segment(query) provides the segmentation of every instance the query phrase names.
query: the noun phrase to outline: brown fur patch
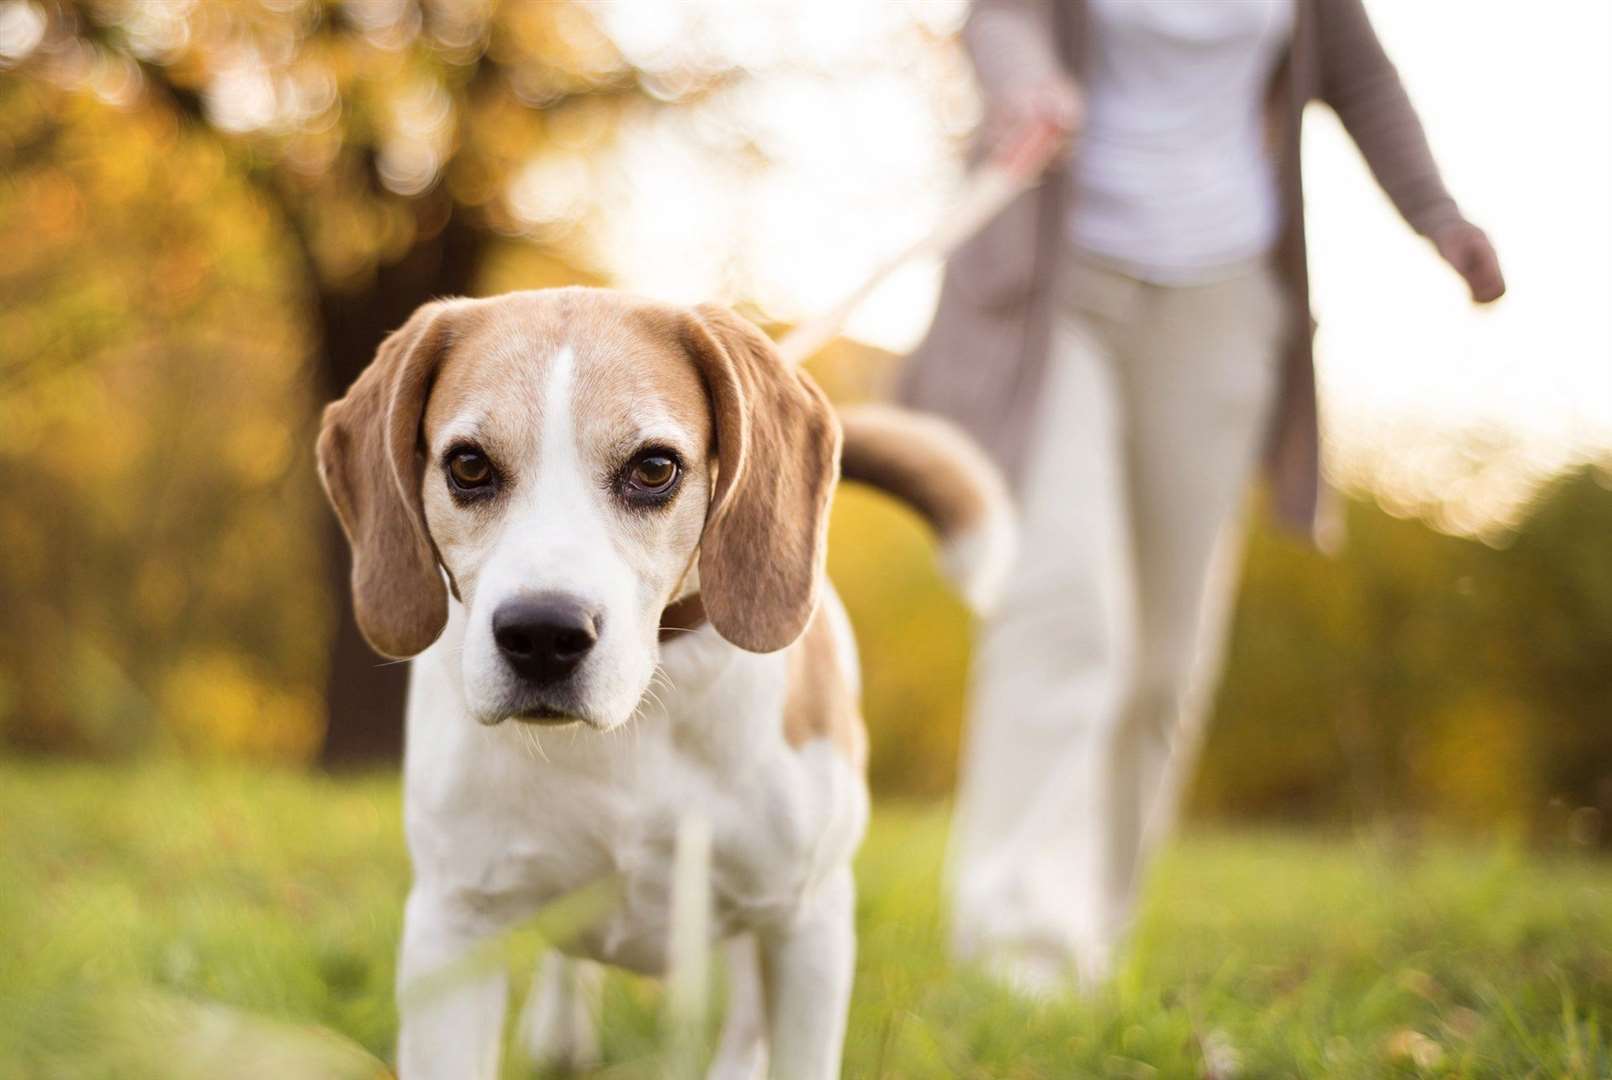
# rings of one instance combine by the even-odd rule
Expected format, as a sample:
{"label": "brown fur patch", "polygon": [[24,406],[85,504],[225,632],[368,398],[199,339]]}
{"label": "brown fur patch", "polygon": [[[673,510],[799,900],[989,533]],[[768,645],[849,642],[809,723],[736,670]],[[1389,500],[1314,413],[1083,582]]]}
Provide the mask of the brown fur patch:
{"label": "brown fur patch", "polygon": [[362,633],[376,652],[401,659],[424,650],[438,635],[447,619],[447,598],[420,498],[421,461],[417,451],[421,415],[458,319],[469,301],[441,301],[423,306],[379,347],[377,355],[342,399],[326,407],[317,449],[319,474],[351,546],[353,556],[351,582],[355,614]]}
{"label": "brown fur patch", "polygon": [[859,772],[866,768],[867,739],[857,700],[841,663],[832,625],[826,610],[820,606],[789,654],[789,684],[784,713],[785,739],[793,747],[798,748],[817,739],[829,739]]}
{"label": "brown fur patch", "polygon": [[838,475],[840,429],[828,399],[810,378],[786,365],[771,341],[757,327],[724,308],[708,305],[698,308],[685,327],[684,342],[706,384],[715,420],[718,470],[699,559],[700,586],[711,621],[725,639],[749,651],[768,652],[786,647],[801,634],[815,608],[824,573],[829,505]]}

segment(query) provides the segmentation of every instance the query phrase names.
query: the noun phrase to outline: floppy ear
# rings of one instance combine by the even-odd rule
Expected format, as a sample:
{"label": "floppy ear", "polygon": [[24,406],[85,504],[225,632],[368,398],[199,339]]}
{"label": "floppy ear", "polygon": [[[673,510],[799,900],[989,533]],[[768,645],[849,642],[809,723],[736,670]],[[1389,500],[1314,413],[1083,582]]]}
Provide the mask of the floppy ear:
{"label": "floppy ear", "polygon": [[424,459],[419,440],[424,405],[449,338],[449,313],[463,301],[438,301],[423,306],[381,344],[374,359],[340,400],[326,406],[317,447],[319,475],[352,549],[351,586],[357,625],[372,648],[390,658],[405,658],[423,651],[439,635],[447,619],[447,595],[434,547],[427,532],[420,491]]}
{"label": "floppy ear", "polygon": [[829,505],[838,473],[841,434],[837,418],[823,393],[808,377],[789,366],[759,328],[724,308],[709,304],[696,309],[685,343],[702,375],[712,402],[717,450],[717,475],[700,548],[699,579],[704,608],[714,627],[727,641],[752,652],[770,652],[787,646],[800,635],[815,610],[825,562]]}

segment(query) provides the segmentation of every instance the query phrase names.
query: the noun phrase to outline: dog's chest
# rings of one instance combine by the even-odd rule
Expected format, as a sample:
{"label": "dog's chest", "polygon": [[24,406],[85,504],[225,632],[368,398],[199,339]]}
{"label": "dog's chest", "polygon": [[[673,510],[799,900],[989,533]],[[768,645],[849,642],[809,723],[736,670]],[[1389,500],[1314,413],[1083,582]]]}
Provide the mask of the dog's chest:
{"label": "dog's chest", "polygon": [[750,769],[716,774],[706,761],[668,749],[652,787],[622,799],[614,839],[601,856],[619,882],[619,906],[582,941],[579,951],[600,960],[650,973],[661,970],[673,915],[670,898],[678,860],[679,824],[697,821],[710,830],[709,883],[714,935],[721,939],[743,929],[788,923],[811,901],[818,885],[853,854],[865,815],[858,781],[827,744],[790,753],[796,762],[750,761]]}
{"label": "dog's chest", "polygon": [[475,731],[457,751],[409,774],[410,836],[418,876],[432,875],[457,892],[475,894],[492,915],[512,922],[579,888],[602,882],[601,918],[572,947],[577,953],[651,974],[661,970],[672,916],[670,902],[680,821],[698,817],[709,829],[711,899],[717,937],[790,919],[812,898],[816,885],[852,856],[866,818],[866,795],[860,776],[828,741],[792,748],[782,738],[783,657],[729,653],[717,672],[667,665],[675,688],[659,692],[664,706],[650,706],[630,730],[610,735],[575,730],[540,732],[508,725]]}

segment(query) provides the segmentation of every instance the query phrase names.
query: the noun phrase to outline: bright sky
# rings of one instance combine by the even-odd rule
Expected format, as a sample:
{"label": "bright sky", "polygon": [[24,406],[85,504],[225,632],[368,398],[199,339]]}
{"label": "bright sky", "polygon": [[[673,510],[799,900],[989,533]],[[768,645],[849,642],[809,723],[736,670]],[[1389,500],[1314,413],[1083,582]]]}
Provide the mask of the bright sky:
{"label": "bright sky", "polygon": [[[1430,511],[1455,530],[1479,530],[1512,517],[1536,478],[1579,460],[1612,460],[1612,6],[1599,0],[1540,0],[1525,6],[1498,0],[1367,0],[1373,19],[1417,103],[1454,195],[1497,243],[1512,291],[1495,309],[1476,312],[1428,245],[1400,223],[1331,114],[1317,107],[1307,120],[1306,175],[1321,384],[1332,472],[1344,482],[1368,482],[1395,503]],[[626,141],[617,167],[592,175],[613,214],[600,245],[625,286],[677,299],[746,298],[780,319],[798,319],[829,307],[879,261],[933,225],[960,177],[955,144],[978,114],[960,54],[949,38],[965,11],[956,1],[705,0],[677,6],[642,0],[611,7],[608,28],[636,62],[675,68],[691,42],[745,62],[759,77],[693,114],[667,113]],[[850,323],[852,335],[898,352],[915,345],[933,312],[940,268],[915,266],[875,294]],[[730,151],[748,134],[766,167],[758,173]]]}
{"label": "bright sky", "polygon": [[[1471,529],[1489,515],[1505,518],[1532,476],[1590,456],[1612,461],[1612,19],[1612,6],[1598,0],[1540,0],[1524,6],[1495,0],[1426,0],[1417,4],[1379,0],[1368,7],[1419,109],[1450,188],[1469,216],[1488,230],[1500,253],[1511,291],[1494,309],[1474,311],[1456,280],[1423,242],[1402,227],[1330,112],[1313,110],[1305,149],[1312,264],[1324,402],[1337,446],[1333,459],[1342,478],[1369,469],[1377,486],[1412,503],[1436,500],[1442,486],[1473,487],[1465,506],[1452,506],[1449,526]],[[1447,435],[1478,430],[1516,443],[1506,451],[1478,455],[1478,474],[1468,481]]]}

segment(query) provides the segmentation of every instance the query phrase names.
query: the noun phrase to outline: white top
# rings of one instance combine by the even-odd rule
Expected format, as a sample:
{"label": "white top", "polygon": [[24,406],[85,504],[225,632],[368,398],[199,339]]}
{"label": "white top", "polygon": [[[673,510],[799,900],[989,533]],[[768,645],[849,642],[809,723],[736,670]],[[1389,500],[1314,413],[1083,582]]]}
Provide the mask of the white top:
{"label": "white top", "polygon": [[1215,279],[1218,272],[1269,252],[1277,238],[1282,213],[1275,171],[1266,151],[1264,107],[1270,77],[1292,34],[1295,0],[1090,0],[1089,70],[1085,81],[1086,121],[1077,143],[1072,179],[1075,189],[1069,228],[1075,245],[1144,279],[1161,284],[1192,284]]}

